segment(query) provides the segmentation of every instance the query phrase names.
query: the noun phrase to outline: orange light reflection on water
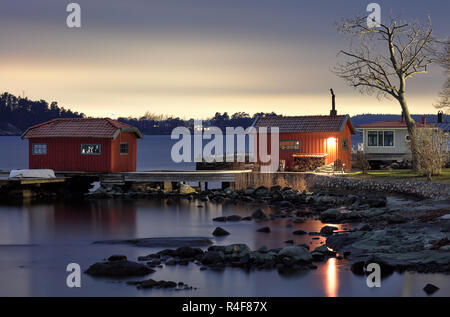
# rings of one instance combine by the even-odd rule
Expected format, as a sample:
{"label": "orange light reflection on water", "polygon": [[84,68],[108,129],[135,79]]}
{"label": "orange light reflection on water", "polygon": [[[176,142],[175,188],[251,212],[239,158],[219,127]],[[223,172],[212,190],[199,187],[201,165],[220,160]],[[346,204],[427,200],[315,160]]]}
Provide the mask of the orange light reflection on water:
{"label": "orange light reflection on water", "polygon": [[337,271],[337,265],[336,258],[331,258],[327,261],[326,268],[326,283],[325,287],[327,296],[330,297],[337,297],[338,282]]}

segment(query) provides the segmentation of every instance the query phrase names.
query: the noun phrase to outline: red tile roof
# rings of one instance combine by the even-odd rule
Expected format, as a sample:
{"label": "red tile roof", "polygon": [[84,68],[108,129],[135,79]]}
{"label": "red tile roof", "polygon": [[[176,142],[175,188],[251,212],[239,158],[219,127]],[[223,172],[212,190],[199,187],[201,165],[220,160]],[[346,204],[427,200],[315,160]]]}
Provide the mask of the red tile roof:
{"label": "red tile roof", "polygon": [[[403,121],[383,121],[381,122],[375,122],[364,124],[357,126],[357,128],[403,128],[407,128],[406,123]],[[416,126],[419,127],[431,127],[435,125],[428,124],[424,124],[420,122],[416,122]]]}
{"label": "red tile roof", "polygon": [[121,132],[134,132],[139,139],[143,137],[140,131],[136,128],[125,123],[107,118],[62,118],[60,119],[56,119],[30,127],[22,136],[22,138],[56,137],[63,137],[70,138],[81,137],[104,138],[113,139]]}
{"label": "red tile roof", "polygon": [[280,133],[285,132],[333,132],[342,131],[348,121],[351,127],[351,133],[356,133],[348,115],[337,115],[335,116],[302,116],[264,117],[258,118],[254,126],[255,128],[262,127],[278,127]]}

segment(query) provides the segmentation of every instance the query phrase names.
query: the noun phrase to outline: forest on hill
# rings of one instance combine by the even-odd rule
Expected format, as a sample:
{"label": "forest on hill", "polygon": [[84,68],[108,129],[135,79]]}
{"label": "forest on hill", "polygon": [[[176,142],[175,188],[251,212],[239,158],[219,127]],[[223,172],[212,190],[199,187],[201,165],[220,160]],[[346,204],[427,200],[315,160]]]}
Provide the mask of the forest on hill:
{"label": "forest on hill", "polygon": [[[33,101],[27,98],[18,97],[6,92],[0,95],[0,135],[20,135],[29,127],[56,118],[81,118],[86,116],[85,114],[72,111],[63,107],[59,106],[57,102],[48,102],[44,100]],[[183,119],[176,117],[147,112],[145,115],[139,118],[127,117],[118,118],[118,120],[134,126],[140,129],[143,134],[152,135],[165,135],[170,134],[175,127],[183,126],[192,129],[194,121],[194,119]],[[202,121],[204,126],[214,126],[223,129],[226,127],[249,127],[257,117],[264,116],[282,116],[273,112],[269,113],[265,113],[261,112],[250,115],[244,112],[239,112],[232,114],[216,112],[214,116]],[[396,120],[400,120],[401,115],[385,114],[361,114],[352,117],[352,121],[355,126],[365,123],[380,121]],[[427,122],[437,122],[437,111],[436,114],[426,114]],[[416,121],[420,121],[423,115],[412,115]]]}

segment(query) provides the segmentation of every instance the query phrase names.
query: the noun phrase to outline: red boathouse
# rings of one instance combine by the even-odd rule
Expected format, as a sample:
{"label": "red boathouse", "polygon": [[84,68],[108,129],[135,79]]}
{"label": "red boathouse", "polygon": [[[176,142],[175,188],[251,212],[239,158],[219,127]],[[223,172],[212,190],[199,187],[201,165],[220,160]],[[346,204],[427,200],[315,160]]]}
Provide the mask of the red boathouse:
{"label": "red boathouse", "polygon": [[[279,127],[279,157],[280,163],[284,163],[285,170],[290,171],[301,171],[312,170],[323,165],[327,165],[334,163],[338,160],[342,163],[345,170],[352,169],[351,148],[351,135],[356,132],[349,115],[337,115],[335,108],[335,97],[332,91],[332,109],[329,116],[314,116],[262,117],[257,120],[253,126],[257,129],[263,127],[267,127],[268,149],[268,153],[270,153],[270,128],[275,127]],[[265,164],[260,161],[258,156],[258,163]]]}
{"label": "red boathouse", "polygon": [[52,169],[56,171],[110,172],[123,172],[136,171],[137,149],[137,139],[144,137],[137,128],[119,121],[106,118],[67,118],[62,119],[56,119],[30,127],[21,137],[29,140],[29,169]]}

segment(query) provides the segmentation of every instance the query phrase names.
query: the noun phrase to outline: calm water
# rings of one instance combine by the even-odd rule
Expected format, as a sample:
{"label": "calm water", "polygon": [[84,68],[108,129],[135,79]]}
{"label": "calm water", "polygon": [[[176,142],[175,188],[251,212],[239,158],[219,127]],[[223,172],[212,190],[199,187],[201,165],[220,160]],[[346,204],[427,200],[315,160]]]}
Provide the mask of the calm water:
{"label": "calm water", "polygon": [[[450,276],[437,274],[394,274],[382,281],[382,288],[370,289],[366,286],[365,279],[352,274],[347,263],[333,259],[319,265],[319,269],[286,276],[274,271],[254,271],[249,273],[237,268],[228,268],[224,272],[200,271],[197,265],[164,267],[148,277],[155,279],[182,281],[199,289],[191,291],[141,290],[125,284],[126,279],[93,278],[82,274],[82,288],[70,289],[66,287],[66,264],[74,262],[79,263],[84,270],[91,264],[113,254],[124,254],[134,261],[138,256],[156,252],[158,248],[140,248],[123,245],[103,245],[91,244],[95,240],[175,236],[210,236],[215,226],[210,219],[222,215],[238,214],[242,216],[248,215],[257,207],[253,206],[218,205],[211,203],[181,201],[180,205],[168,205],[163,201],[141,199],[137,200],[123,200],[118,199],[84,202],[28,204],[20,206],[6,205],[0,202],[0,296],[249,296],[423,296],[422,286],[430,282],[441,288],[434,296],[450,296]],[[254,232],[262,224],[247,222],[220,224],[232,234],[214,241],[218,244],[247,243],[251,248],[284,246],[283,241],[294,238],[290,233],[298,228],[307,231],[318,231],[324,225],[318,221],[311,221],[286,229],[286,219],[268,223],[273,231],[269,234]],[[140,143],[138,165],[140,170],[157,169],[194,169],[193,164],[176,165],[170,162],[170,139],[165,136],[147,137]],[[0,137],[0,148],[5,149],[0,156],[0,170],[27,167],[26,142],[14,137]],[[308,243],[313,248],[324,240],[312,240],[311,236],[295,237],[296,243]]]}

